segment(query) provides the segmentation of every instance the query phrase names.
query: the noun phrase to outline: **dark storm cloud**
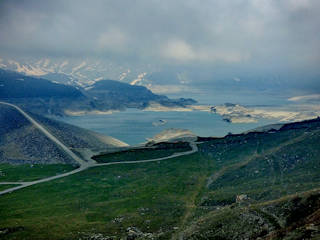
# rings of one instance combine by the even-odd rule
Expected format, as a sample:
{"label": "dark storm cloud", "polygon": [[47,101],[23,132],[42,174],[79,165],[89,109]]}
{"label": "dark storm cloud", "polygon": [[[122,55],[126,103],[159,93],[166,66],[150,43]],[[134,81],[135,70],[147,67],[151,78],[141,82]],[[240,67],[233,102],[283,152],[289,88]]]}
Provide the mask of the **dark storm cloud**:
{"label": "dark storm cloud", "polygon": [[261,65],[270,64],[275,66],[292,65],[300,67],[309,66],[318,66],[320,55],[320,33],[319,29],[320,17],[320,2],[316,0],[239,0],[229,1],[221,0],[213,1],[205,0],[201,1],[133,0],[103,1],[78,1],[65,0],[45,1],[41,0],[33,1],[4,0],[0,2],[0,50],[2,54],[23,55],[35,55],[77,57],[98,57],[128,61],[139,61],[158,64],[192,64],[196,63],[211,64],[215,63]]}

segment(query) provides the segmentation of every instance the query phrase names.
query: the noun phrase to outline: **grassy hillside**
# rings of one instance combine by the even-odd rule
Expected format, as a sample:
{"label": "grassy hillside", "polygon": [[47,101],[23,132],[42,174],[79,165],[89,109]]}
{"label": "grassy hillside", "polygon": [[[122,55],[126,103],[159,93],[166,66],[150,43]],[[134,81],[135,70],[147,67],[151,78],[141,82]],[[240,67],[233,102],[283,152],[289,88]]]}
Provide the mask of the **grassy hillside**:
{"label": "grassy hillside", "polygon": [[0,187],[0,191],[1,191],[17,186],[15,185],[10,184],[12,185],[9,184],[1,184]]}
{"label": "grassy hillside", "polygon": [[[0,197],[0,229],[7,232],[2,234],[2,239],[117,239],[121,238],[136,239],[262,239],[317,239],[320,235],[320,205],[319,201],[320,191],[319,167],[320,163],[320,119],[312,121],[284,126],[280,130],[262,133],[250,133],[243,135],[230,135],[224,138],[201,139],[204,143],[200,144],[198,153],[165,161],[135,164],[126,164],[100,167],[96,167],[68,177],[23,189]],[[127,158],[124,152],[123,159]]]}
{"label": "grassy hillside", "polygon": [[0,197],[0,228],[24,227],[23,229],[14,233],[6,235],[4,239],[17,239],[25,237],[29,239],[76,239],[97,233],[102,233],[109,236],[126,236],[128,227],[134,226],[146,233],[150,232],[163,239],[167,239],[179,222],[185,210],[185,203],[189,201],[194,191],[203,184],[203,176],[208,174],[208,165],[199,164],[202,160],[195,156],[173,159],[165,162],[127,165],[118,165],[106,167],[96,167],[72,176],[55,181],[37,185]]}
{"label": "grassy hillside", "polygon": [[[229,136],[223,139],[213,139],[202,145],[201,155],[206,156],[211,156],[217,160],[217,164],[221,164],[221,168],[209,176],[205,189],[198,196],[196,202],[197,206],[185,227],[184,237],[188,239],[231,239],[255,239],[259,237],[270,239],[281,239],[287,237],[291,239],[301,239],[301,236],[310,237],[312,233],[320,237],[319,225],[320,217],[319,213],[320,179],[319,173],[320,167],[320,124],[319,119],[314,121],[307,121],[305,123],[284,125],[278,132],[260,133],[250,133],[246,135],[234,136]],[[309,231],[305,225],[310,223],[311,214],[314,218],[313,222],[318,226]],[[311,194],[299,194],[311,189],[317,189]],[[237,200],[237,196],[242,196],[242,200]],[[309,198],[318,200],[313,202]]]}
{"label": "grassy hillside", "polygon": [[71,165],[61,164],[52,164],[48,165],[38,164],[33,165],[33,164],[29,165],[29,164],[18,165],[4,164],[0,164],[0,182],[4,182],[8,181],[9,182],[28,181],[32,181],[55,175],[73,170],[75,168]]}
{"label": "grassy hillside", "polygon": [[[305,129],[302,123],[299,128],[289,128],[288,125],[282,128],[279,132],[273,133],[251,133],[244,136],[230,136],[225,138],[225,143],[222,150],[218,140],[210,141],[202,146],[202,154],[213,154],[218,161],[223,162],[225,166],[218,172],[211,175],[208,181],[208,197],[202,204],[216,205],[214,203],[221,195],[221,201],[231,202],[227,199],[232,199],[235,194],[247,193],[253,199],[257,201],[263,200],[267,200],[279,197],[285,194],[291,194],[314,185],[317,186],[320,181],[320,177],[317,173],[320,168],[319,153],[320,155],[320,121],[310,122]],[[228,161],[227,166],[224,161]]]}
{"label": "grassy hillside", "polygon": [[130,161],[143,160],[159,158],[166,157],[171,155],[175,153],[182,152],[190,151],[191,149],[189,143],[185,142],[179,142],[177,143],[159,143],[147,148],[148,147],[135,148],[127,150],[120,151],[102,154],[96,155],[92,157],[96,162],[103,163],[111,162],[126,161]]}
{"label": "grassy hillside", "polygon": [[222,208],[220,210],[212,211],[205,215],[200,217],[194,222],[180,235],[185,239],[288,239],[319,239],[320,235],[320,188],[316,191],[312,191],[300,194],[289,196],[271,201],[241,206],[241,204],[233,205]]}

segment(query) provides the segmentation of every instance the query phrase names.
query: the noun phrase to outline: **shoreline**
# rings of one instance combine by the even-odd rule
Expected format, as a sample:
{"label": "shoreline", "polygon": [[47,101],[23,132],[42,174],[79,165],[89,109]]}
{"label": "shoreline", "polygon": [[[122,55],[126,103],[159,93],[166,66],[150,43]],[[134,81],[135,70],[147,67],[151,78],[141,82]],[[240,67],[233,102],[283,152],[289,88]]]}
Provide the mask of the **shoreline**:
{"label": "shoreline", "polygon": [[278,122],[290,122],[306,120],[314,118],[320,115],[320,109],[313,105],[298,105],[278,106],[272,107],[268,106],[264,107],[249,107],[236,104],[210,105],[202,104],[192,105],[188,105],[184,107],[169,107],[154,103],[144,109],[132,108],[128,108],[124,110],[109,110],[103,111],[99,110],[85,111],[76,111],[66,110],[64,111],[67,117],[78,117],[92,115],[111,115],[115,113],[124,112],[128,109],[135,109],[142,112],[207,112],[221,116],[221,120],[234,124],[245,123],[256,123],[263,119],[273,119]]}

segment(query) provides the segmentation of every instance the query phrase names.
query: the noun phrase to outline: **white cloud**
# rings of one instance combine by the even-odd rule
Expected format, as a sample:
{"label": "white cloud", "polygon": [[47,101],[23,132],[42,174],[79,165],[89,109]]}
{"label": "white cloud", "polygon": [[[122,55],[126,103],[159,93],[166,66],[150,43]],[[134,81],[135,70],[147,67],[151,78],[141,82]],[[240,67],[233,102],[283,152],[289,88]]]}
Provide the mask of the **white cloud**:
{"label": "white cloud", "polygon": [[221,61],[229,63],[241,62],[242,61],[248,60],[251,56],[249,52],[242,52],[237,50],[217,49],[213,49],[206,54],[203,59],[206,60],[217,61]]}
{"label": "white cloud", "polygon": [[295,10],[304,9],[311,7],[311,1],[309,0],[288,0],[287,2],[289,9],[295,11]]}
{"label": "white cloud", "polygon": [[[151,1],[147,0],[133,1],[128,0],[118,1],[80,1],[75,4],[71,1],[60,0],[52,1],[33,0],[30,2],[0,1],[1,16],[0,33],[0,52],[12,57],[22,55],[30,56],[69,57],[70,62],[74,58],[96,58],[128,65],[132,69],[136,63],[147,64],[154,64],[153,68],[158,68],[174,63],[186,65],[200,62],[209,65],[215,62],[233,63],[229,66],[241,67],[243,60],[250,69],[272,68],[267,64],[272,63],[280,69],[289,67],[293,68],[297,67],[317,69],[320,56],[318,49],[320,36],[318,29],[320,0],[238,0],[228,1],[220,0],[199,2],[178,0],[174,1]],[[138,72],[146,71],[140,68]]]}
{"label": "white cloud", "polygon": [[173,59],[179,61],[191,61],[195,60],[206,61],[213,61],[234,62],[238,62],[249,59],[251,54],[247,53],[243,53],[239,51],[235,50],[235,51],[219,48],[212,48],[212,46],[204,46],[200,48],[196,48],[189,44],[185,41],[180,39],[175,39],[169,41],[162,49],[162,57]]}
{"label": "white cloud", "polygon": [[187,73],[183,72],[181,73],[177,73],[177,77],[181,85],[182,84],[189,84],[191,82],[189,78],[188,77]]}
{"label": "white cloud", "polygon": [[99,36],[97,44],[98,44],[98,48],[101,50],[102,50],[123,51],[127,43],[127,37],[125,33],[121,31],[117,28],[110,28],[108,31],[104,32]]}
{"label": "white cloud", "polygon": [[195,92],[199,91],[193,87],[191,87],[184,85],[151,85],[151,84],[145,87],[149,88],[149,89],[153,92],[157,94],[174,94],[186,92],[190,93],[191,92]]}
{"label": "white cloud", "polygon": [[297,96],[289,98],[289,99],[287,100],[296,102],[299,101],[303,101],[316,100],[320,100],[320,94],[310,94],[312,95]]}
{"label": "white cloud", "polygon": [[167,58],[169,58],[180,61],[185,61],[194,60],[196,57],[196,55],[193,50],[191,46],[186,42],[182,40],[178,39],[172,39],[174,40],[170,40],[163,48],[163,56]]}

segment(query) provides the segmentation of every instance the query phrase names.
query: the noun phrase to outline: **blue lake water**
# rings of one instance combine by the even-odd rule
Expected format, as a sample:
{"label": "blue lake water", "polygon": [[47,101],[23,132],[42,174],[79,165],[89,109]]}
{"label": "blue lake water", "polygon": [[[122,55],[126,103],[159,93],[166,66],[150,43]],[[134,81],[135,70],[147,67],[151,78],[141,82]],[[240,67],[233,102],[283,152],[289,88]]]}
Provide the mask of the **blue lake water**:
{"label": "blue lake water", "polygon": [[[68,123],[114,137],[131,145],[138,144],[146,141],[146,138],[150,138],[164,130],[170,128],[188,129],[199,136],[224,136],[230,132],[235,133],[239,133],[261,126],[274,123],[277,123],[277,119],[262,119],[255,123],[228,123],[222,120],[221,116],[207,112],[196,111],[188,112],[159,112],[143,111],[135,109],[128,109],[128,110],[107,115],[92,115],[65,117],[58,119]],[[183,96],[193,97],[203,104],[211,104],[215,105],[227,102],[236,103],[246,106],[279,106],[288,104],[287,97],[283,94],[272,94],[257,92],[245,92],[235,91],[227,92],[211,91],[206,93],[191,95],[193,94],[186,94]],[[168,122],[164,125],[154,127],[153,123],[163,119]],[[182,97],[180,96],[170,96],[173,97]]]}
{"label": "blue lake water", "polygon": [[[188,129],[199,136],[224,136],[229,132],[236,133],[240,133],[244,131],[275,122],[275,120],[261,120],[257,123],[228,123],[222,120],[221,116],[207,112],[196,111],[188,112],[159,112],[143,111],[135,109],[128,109],[128,110],[107,115],[94,115],[76,116],[60,118],[58,119],[83,128],[88,129],[110,136],[114,137],[127,143],[133,145],[145,142],[146,138],[150,138],[164,130],[170,128],[177,128]],[[154,126],[153,123],[158,121],[161,119],[167,121],[166,124],[159,126]]]}

